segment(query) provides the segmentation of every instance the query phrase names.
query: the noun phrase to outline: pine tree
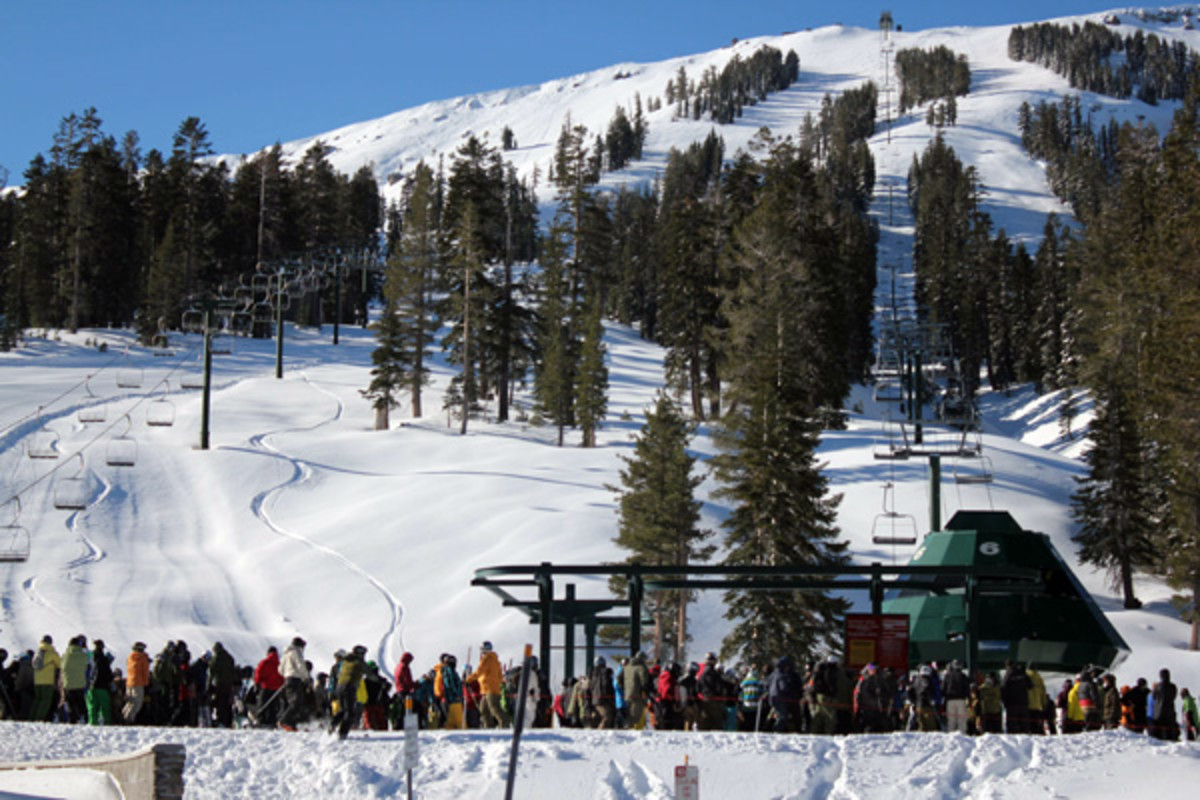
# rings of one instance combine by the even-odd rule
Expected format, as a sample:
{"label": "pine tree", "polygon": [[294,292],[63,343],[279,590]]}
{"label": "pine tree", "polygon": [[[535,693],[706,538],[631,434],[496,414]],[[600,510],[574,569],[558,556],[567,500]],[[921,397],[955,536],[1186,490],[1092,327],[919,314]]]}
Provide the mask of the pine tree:
{"label": "pine tree", "polygon": [[1097,414],[1088,433],[1094,445],[1083,457],[1090,471],[1086,477],[1078,479],[1079,488],[1072,498],[1072,512],[1081,529],[1072,538],[1080,547],[1080,560],[1108,570],[1114,587],[1122,592],[1125,608],[1139,608],[1141,604],[1134,592],[1133,575],[1136,568],[1151,566],[1155,561],[1154,535],[1162,520],[1158,512],[1161,498],[1156,493],[1151,452],[1128,399],[1117,389],[1097,403]]}
{"label": "pine tree", "polygon": [[596,447],[596,431],[603,421],[607,409],[608,371],[605,361],[606,350],[603,340],[604,331],[601,318],[601,303],[596,297],[589,305],[583,325],[583,339],[581,345],[575,396],[576,420],[582,434],[581,447]]}
{"label": "pine tree", "polygon": [[373,401],[372,406],[375,412],[375,430],[389,430],[389,411],[399,405],[399,395],[411,381],[409,374],[410,368],[411,348],[405,337],[405,330],[395,301],[388,297],[385,301],[381,316],[375,324],[378,345],[372,353],[372,379],[367,389],[362,391],[363,396]]}
{"label": "pine tree", "polygon": [[413,418],[422,417],[421,389],[430,380],[426,359],[438,327],[435,296],[440,271],[439,228],[436,179],[431,169],[422,160],[415,168],[405,188],[403,222],[396,225],[394,250],[388,262],[388,280],[385,286],[385,296],[395,304],[405,321],[409,350],[407,384],[410,390]]}
{"label": "pine tree", "polygon": [[[723,524],[729,565],[830,565],[844,562],[845,542],[839,541],[835,518],[839,496],[828,496],[828,483],[816,462],[818,402],[814,400],[813,379],[820,371],[820,297],[805,280],[817,266],[805,249],[808,231],[795,224],[796,179],[803,180],[804,171],[788,147],[777,148],[766,170],[768,190],[735,232],[738,284],[726,298],[731,352],[739,353],[738,363],[731,365],[726,393],[731,409],[721,419],[714,435],[720,451],[711,464],[721,486],[715,495],[730,502],[733,510]],[[726,594],[727,618],[736,622],[722,649],[726,660],[739,658],[750,663],[762,663],[786,653],[807,658],[834,647],[844,602],[817,592],[774,593],[733,591]]]}
{"label": "pine tree", "polygon": [[542,241],[542,252],[540,260],[542,271],[539,302],[539,359],[535,376],[534,394],[538,409],[557,429],[557,445],[563,447],[565,430],[573,420],[573,390],[576,370],[570,318],[571,308],[567,259],[569,231],[566,221],[559,216]]}
{"label": "pine tree", "polygon": [[[645,425],[635,438],[633,455],[620,457],[626,466],[620,471],[621,488],[618,504],[619,532],[614,542],[631,553],[625,564],[684,566],[710,558],[714,548],[706,543],[712,532],[699,527],[701,503],[695,499],[695,491],[704,478],[693,472],[695,460],[686,450],[692,429],[669,396],[660,391],[653,410],[647,413]],[[682,591],[653,592],[647,599],[648,611],[656,618],[654,659],[666,659],[665,641],[674,639],[673,658],[682,661],[688,639],[686,622],[689,593]]]}

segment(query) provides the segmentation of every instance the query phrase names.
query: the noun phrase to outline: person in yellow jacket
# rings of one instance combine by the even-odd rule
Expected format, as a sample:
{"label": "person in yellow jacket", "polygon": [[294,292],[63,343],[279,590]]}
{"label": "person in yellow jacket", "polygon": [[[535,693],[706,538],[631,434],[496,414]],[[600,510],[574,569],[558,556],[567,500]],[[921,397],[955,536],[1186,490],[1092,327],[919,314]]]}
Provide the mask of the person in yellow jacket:
{"label": "person in yellow jacket", "polygon": [[1046,709],[1048,698],[1044,680],[1038,671],[1034,668],[1033,664],[1029,664],[1026,670],[1031,682],[1028,694],[1031,723],[1028,732],[1034,734],[1045,734],[1045,725]]}
{"label": "person in yellow jacket", "polygon": [[61,669],[61,658],[53,646],[52,637],[48,634],[43,637],[33,660],[34,676],[34,700],[31,721],[48,721],[54,708],[55,691],[58,684],[58,674]]}
{"label": "person in yellow jacket", "polygon": [[474,672],[464,682],[478,681],[482,697],[480,709],[481,722],[485,728],[500,728],[509,725],[508,719],[501,702],[501,695],[504,689],[503,673],[498,656],[494,651],[489,641],[483,641],[481,649],[480,663]]}
{"label": "person in yellow jacket", "polygon": [[440,663],[435,667],[434,694],[437,701],[443,710],[444,728],[448,730],[463,728],[463,706],[462,702],[463,692],[462,682],[456,671],[456,657],[450,654],[443,654]]}
{"label": "person in yellow jacket", "polygon": [[1063,733],[1077,733],[1084,730],[1085,714],[1081,704],[1079,694],[1083,680],[1081,676],[1075,680],[1068,693],[1067,700],[1066,718],[1063,725]]}

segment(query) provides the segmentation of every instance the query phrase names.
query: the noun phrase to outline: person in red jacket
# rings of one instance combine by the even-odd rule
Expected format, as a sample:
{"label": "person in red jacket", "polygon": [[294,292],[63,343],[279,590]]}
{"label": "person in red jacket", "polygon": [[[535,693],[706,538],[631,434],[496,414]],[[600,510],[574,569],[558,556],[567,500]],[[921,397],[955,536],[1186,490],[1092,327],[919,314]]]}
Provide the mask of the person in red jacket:
{"label": "person in red jacket", "polygon": [[[413,656],[410,652],[404,652],[394,671],[394,691],[399,700],[401,709],[405,708],[407,699],[413,697],[416,687],[411,671],[410,666]],[[400,717],[401,727],[404,718],[402,713]]]}
{"label": "person in red jacket", "polygon": [[256,715],[258,724],[267,725],[274,725],[277,710],[272,702],[285,683],[279,669],[280,663],[277,647],[271,646],[268,650],[265,658],[259,662],[255,670],[253,680],[258,692],[258,701]]}

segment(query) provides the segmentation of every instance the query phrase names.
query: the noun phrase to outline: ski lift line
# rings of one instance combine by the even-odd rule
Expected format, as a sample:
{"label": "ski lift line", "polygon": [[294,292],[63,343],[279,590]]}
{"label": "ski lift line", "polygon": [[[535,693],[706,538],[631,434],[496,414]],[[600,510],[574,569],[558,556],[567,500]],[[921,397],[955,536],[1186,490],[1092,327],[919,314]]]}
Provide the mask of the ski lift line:
{"label": "ski lift line", "polygon": [[0,438],[15,428],[38,416],[42,409],[48,408],[87,384],[88,380],[108,368],[120,356],[115,355],[95,371],[85,376],[83,380],[75,384],[39,407],[39,410],[18,419],[0,430]]}

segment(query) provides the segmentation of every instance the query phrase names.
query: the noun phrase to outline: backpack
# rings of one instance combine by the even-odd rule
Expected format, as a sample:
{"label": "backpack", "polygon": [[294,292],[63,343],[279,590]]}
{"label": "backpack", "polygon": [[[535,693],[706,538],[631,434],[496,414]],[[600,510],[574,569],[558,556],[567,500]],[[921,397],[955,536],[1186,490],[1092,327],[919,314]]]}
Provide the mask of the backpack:
{"label": "backpack", "polygon": [[45,666],[45,648],[39,648],[35,654],[32,662],[32,666],[35,671],[41,671]]}
{"label": "backpack", "polygon": [[822,663],[817,669],[813,679],[813,687],[815,692],[820,695],[829,696],[835,695],[837,687],[836,670],[839,668],[837,664],[827,663]]}

